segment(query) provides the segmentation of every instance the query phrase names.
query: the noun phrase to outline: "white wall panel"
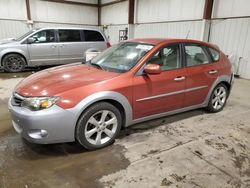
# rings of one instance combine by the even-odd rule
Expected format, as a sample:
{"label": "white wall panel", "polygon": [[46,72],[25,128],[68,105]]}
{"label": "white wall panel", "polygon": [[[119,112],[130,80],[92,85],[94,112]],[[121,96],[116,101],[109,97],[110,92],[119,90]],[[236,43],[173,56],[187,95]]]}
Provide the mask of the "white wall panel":
{"label": "white wall panel", "polygon": [[76,2],[87,3],[94,4],[98,4],[98,0],[64,0],[67,1],[71,1]]}
{"label": "white wall panel", "polygon": [[124,1],[126,2],[117,3],[112,5],[102,7],[101,12],[101,23],[102,25],[119,24],[127,24],[128,22],[128,1]]}
{"label": "white wall panel", "polygon": [[155,37],[174,38],[186,38],[188,34],[188,39],[199,39],[201,34],[201,31],[202,21],[191,21],[187,22],[175,22],[163,23],[145,24],[135,25],[134,30],[134,36],[135,38],[148,37]]}
{"label": "white wall panel", "polygon": [[55,23],[39,22],[35,22],[34,24],[34,28],[38,28],[51,27],[73,27],[88,28],[100,28],[97,26],[92,26],[81,24],[69,24]]}
{"label": "white wall panel", "polygon": [[181,20],[202,19],[205,0],[137,0],[136,8],[137,12],[136,15],[135,22],[140,23],[151,22],[172,21]]}
{"label": "white wall panel", "polygon": [[239,19],[214,20],[212,22],[210,34],[210,42],[211,42],[218,45],[227,55],[235,57],[234,58],[234,62],[233,62],[236,66],[236,72],[238,66],[238,72],[241,77],[250,79],[250,18],[241,18]]}
{"label": "white wall panel", "polygon": [[25,0],[0,0],[0,19],[14,19],[23,20],[27,19],[26,12],[26,7]]}
{"label": "white wall panel", "polygon": [[212,17],[215,18],[236,17],[245,16],[250,16],[250,1],[248,0],[214,0],[213,11]]}
{"label": "white wall panel", "polygon": [[115,44],[119,42],[119,30],[123,30],[127,27],[129,26],[126,24],[123,25],[114,25],[108,26],[108,28],[104,30],[104,32],[106,36],[111,44],[111,45]]}
{"label": "white wall panel", "polygon": [[26,23],[26,21],[22,21],[6,20],[0,20],[0,40],[2,39],[11,38],[15,38],[19,36],[20,36],[28,31],[29,31],[29,29]]}
{"label": "white wall panel", "polygon": [[97,8],[95,7],[83,6],[58,3],[43,1],[36,0],[32,0],[31,2],[30,0],[31,12],[32,20],[37,21],[50,22],[63,23],[84,24],[97,25],[98,20],[97,22],[98,17],[97,12]]}
{"label": "white wall panel", "polygon": [[101,0],[101,4],[102,4],[113,2],[117,0]]}

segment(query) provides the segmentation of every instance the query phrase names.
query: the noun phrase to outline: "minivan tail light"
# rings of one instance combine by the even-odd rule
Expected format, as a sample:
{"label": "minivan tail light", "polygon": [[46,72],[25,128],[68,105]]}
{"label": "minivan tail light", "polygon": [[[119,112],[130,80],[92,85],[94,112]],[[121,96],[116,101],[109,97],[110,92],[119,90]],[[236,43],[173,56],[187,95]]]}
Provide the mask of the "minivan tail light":
{"label": "minivan tail light", "polygon": [[108,41],[106,44],[107,48],[111,47],[110,43]]}

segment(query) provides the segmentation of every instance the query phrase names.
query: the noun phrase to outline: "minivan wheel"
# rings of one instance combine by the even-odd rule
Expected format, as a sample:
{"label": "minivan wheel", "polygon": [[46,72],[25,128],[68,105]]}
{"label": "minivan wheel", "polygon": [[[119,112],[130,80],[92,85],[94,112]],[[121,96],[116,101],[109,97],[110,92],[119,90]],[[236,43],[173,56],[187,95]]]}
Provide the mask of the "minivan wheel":
{"label": "minivan wheel", "polygon": [[17,54],[9,54],[5,56],[4,55],[3,62],[3,66],[5,71],[8,72],[21,72],[25,67],[25,60],[21,55]]}
{"label": "minivan wheel", "polygon": [[122,123],[122,119],[121,114],[117,108],[111,104],[106,102],[100,102],[95,104],[90,107],[81,115],[77,124],[76,131],[76,138],[79,143],[86,148],[86,149],[91,150],[102,148],[107,146],[113,143],[115,139],[121,128]]}
{"label": "minivan wheel", "polygon": [[221,111],[224,107],[226,103],[228,95],[228,91],[227,87],[223,84],[222,83],[218,85],[217,85],[213,91],[209,101],[209,103],[207,107],[207,110],[210,112],[215,113]]}

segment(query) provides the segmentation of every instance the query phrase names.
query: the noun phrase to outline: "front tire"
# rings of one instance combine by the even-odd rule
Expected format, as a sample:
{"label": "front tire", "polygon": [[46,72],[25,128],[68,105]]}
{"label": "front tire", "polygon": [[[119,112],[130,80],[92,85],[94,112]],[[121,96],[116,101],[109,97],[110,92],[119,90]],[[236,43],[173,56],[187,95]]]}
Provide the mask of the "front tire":
{"label": "front tire", "polygon": [[4,56],[3,61],[3,66],[5,71],[8,72],[14,73],[17,72],[21,72],[25,67],[25,60],[21,55],[17,54],[7,54],[9,55]]}
{"label": "front tire", "polygon": [[107,146],[113,143],[121,128],[122,123],[122,119],[120,111],[114,106],[112,104],[105,102],[101,102],[93,105],[88,108],[80,117],[76,127],[76,138],[79,143],[84,147],[89,150],[93,150],[102,148]]}
{"label": "front tire", "polygon": [[215,113],[221,111],[224,107],[226,103],[228,96],[228,90],[224,83],[220,83],[222,84],[218,84],[213,91],[210,97],[208,105],[206,109],[208,112]]}

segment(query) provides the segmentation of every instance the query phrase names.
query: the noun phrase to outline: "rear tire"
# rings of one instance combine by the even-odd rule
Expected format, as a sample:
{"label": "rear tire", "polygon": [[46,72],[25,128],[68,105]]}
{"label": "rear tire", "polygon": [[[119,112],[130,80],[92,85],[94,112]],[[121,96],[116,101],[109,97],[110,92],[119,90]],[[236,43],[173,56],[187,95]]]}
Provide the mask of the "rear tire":
{"label": "rear tire", "polygon": [[76,140],[84,147],[89,150],[93,150],[102,148],[107,146],[113,143],[121,128],[122,123],[122,119],[120,111],[114,106],[112,104],[105,102],[99,102],[89,107],[80,117],[76,127]]}
{"label": "rear tire", "polygon": [[219,112],[219,111],[223,110],[224,107],[226,103],[228,96],[228,90],[224,83],[220,83],[222,84],[218,84],[214,89],[210,97],[208,105],[206,108],[207,111],[213,113]]}
{"label": "rear tire", "polygon": [[4,69],[7,72],[15,73],[16,72],[21,72],[25,67],[26,60],[25,62],[25,60],[21,55],[17,54],[9,54],[5,56],[4,55],[3,62],[2,60]]}

